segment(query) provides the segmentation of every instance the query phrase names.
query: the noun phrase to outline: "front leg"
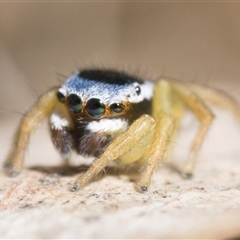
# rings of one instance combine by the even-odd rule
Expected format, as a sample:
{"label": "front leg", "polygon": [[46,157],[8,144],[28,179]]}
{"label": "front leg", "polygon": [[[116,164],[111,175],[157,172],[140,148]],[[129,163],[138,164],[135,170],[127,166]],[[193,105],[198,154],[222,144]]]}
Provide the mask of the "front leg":
{"label": "front leg", "polygon": [[46,117],[50,114],[55,107],[57,103],[56,90],[53,90],[48,92],[41,97],[39,99],[35,106],[30,110],[22,121],[15,137],[15,141],[11,151],[5,163],[4,167],[9,171],[12,176],[15,176],[21,172],[25,155],[25,152],[29,142],[30,135],[37,127],[43,120]]}
{"label": "front leg", "polygon": [[159,163],[162,161],[166,150],[168,146],[169,140],[173,131],[174,124],[173,123],[174,119],[171,115],[164,113],[160,113],[162,114],[159,114],[157,119],[156,124],[153,141],[151,145],[151,147],[148,153],[148,157],[149,157],[146,164],[146,167],[141,177],[141,179],[138,185],[139,191],[142,192],[146,192],[150,183],[154,170],[158,167]]}
{"label": "front leg", "polygon": [[118,158],[132,149],[144,138],[153,130],[155,126],[155,122],[153,118],[148,115],[143,115],[131,125],[127,131],[123,133],[118,137],[107,147],[105,151],[100,157],[95,160],[86,173],[83,174],[72,187],[72,191],[77,191],[81,189],[88,184],[89,181],[103,170],[108,164],[114,160],[118,159]]}

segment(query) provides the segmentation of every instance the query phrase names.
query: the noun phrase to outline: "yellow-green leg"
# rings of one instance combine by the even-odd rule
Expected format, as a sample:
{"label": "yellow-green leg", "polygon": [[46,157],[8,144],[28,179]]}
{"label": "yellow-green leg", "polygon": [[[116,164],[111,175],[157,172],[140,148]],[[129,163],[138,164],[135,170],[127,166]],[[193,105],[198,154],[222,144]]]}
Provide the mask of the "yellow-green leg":
{"label": "yellow-green leg", "polygon": [[179,129],[180,122],[185,111],[183,105],[181,101],[177,101],[176,95],[172,88],[170,82],[166,80],[161,80],[156,83],[153,98],[153,110],[152,114],[156,122],[156,126],[154,130],[154,135],[152,143],[147,155],[144,155],[148,158],[147,160],[146,167],[141,177],[138,187],[141,192],[147,191],[149,185],[151,180],[152,175],[154,171],[158,166],[160,162],[168,160],[171,145],[169,144],[175,137]]}
{"label": "yellow-green leg", "polygon": [[[158,114],[163,113],[165,113],[171,116],[174,120],[172,133],[169,139],[169,142],[173,142],[175,140],[180,128],[182,119],[185,113],[185,106],[184,104],[174,90],[171,84],[171,81],[162,79],[156,83],[153,99],[153,111],[152,116],[153,114],[154,119],[159,119],[160,115]],[[169,144],[168,146],[163,160],[168,161],[173,149],[173,145]]]}
{"label": "yellow-green leg", "polygon": [[186,177],[191,177],[192,175],[196,157],[203,142],[207,132],[211,124],[214,117],[212,113],[208,107],[205,104],[202,99],[198,97],[195,93],[188,88],[182,85],[178,84],[173,84],[172,86],[176,91],[179,96],[184,102],[193,112],[198,118],[200,122],[200,126],[199,130],[196,135],[190,151],[190,154],[185,167],[184,169],[184,173]]}
{"label": "yellow-green leg", "polygon": [[43,120],[53,110],[57,103],[56,90],[53,90],[48,92],[41,97],[40,98],[37,103],[32,110],[29,111],[22,121],[15,137],[15,141],[11,151],[4,166],[9,171],[12,176],[14,176],[21,172],[25,155],[25,152],[29,142],[29,136]]}
{"label": "yellow-green leg", "polygon": [[190,89],[191,89],[208,104],[210,104],[220,108],[224,110],[230,111],[239,122],[240,122],[240,107],[238,101],[224,92],[206,87],[204,86],[194,85],[190,85]]}
{"label": "yellow-green leg", "polygon": [[149,157],[147,160],[146,167],[141,177],[141,179],[138,185],[139,191],[144,192],[146,192],[150,183],[152,175],[154,171],[158,166],[161,161],[163,161],[163,157],[169,142],[169,137],[171,136],[173,129],[173,117],[165,113],[160,113],[156,122],[155,133],[151,147],[148,153]]}

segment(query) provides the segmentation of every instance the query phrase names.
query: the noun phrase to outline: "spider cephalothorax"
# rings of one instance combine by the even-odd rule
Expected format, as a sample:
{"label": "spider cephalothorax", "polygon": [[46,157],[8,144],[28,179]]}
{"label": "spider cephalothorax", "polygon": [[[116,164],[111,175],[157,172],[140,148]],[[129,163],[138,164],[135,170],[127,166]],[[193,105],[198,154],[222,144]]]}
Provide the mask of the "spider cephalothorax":
{"label": "spider cephalothorax", "polygon": [[82,175],[71,189],[75,191],[83,187],[113,160],[126,164],[138,161],[145,164],[145,168],[139,182],[139,191],[147,191],[152,174],[162,160],[165,152],[168,147],[169,139],[175,137],[180,125],[180,121],[184,114],[187,107],[196,115],[200,122],[199,130],[192,145],[191,151],[184,170],[185,175],[191,175],[193,170],[196,156],[214,116],[206,105],[208,103],[230,110],[239,118],[239,112],[238,104],[231,98],[220,92],[201,86],[162,79],[154,83],[125,73],[111,70],[87,69],[78,72],[70,76],[60,88],[55,88],[42,96],[23,120],[17,133],[15,146],[7,159],[5,166],[15,175],[21,171],[23,163],[25,150],[28,144],[30,134],[44,118],[49,116],[50,128],[53,142],[63,157],[69,156],[71,150],[76,150],[79,154],[97,157],[86,173]]}
{"label": "spider cephalothorax", "polygon": [[[121,72],[117,72],[108,70],[84,70],[72,75],[58,91],[57,96],[59,102],[63,103],[69,111],[71,118],[70,122],[74,125],[74,131],[69,134],[64,133],[65,124],[68,120],[61,116],[61,112],[57,113],[55,112],[50,119],[51,127],[53,134],[53,140],[57,134],[62,134],[63,140],[67,135],[67,140],[62,142],[68,141],[68,146],[73,145],[79,154],[97,157],[102,153],[107,145],[121,133],[127,130],[129,126],[134,121],[142,115],[151,113],[151,103],[153,92],[153,83],[139,79]],[[70,150],[64,147],[64,155],[68,154]],[[58,129],[63,121],[63,125],[61,130]]]}

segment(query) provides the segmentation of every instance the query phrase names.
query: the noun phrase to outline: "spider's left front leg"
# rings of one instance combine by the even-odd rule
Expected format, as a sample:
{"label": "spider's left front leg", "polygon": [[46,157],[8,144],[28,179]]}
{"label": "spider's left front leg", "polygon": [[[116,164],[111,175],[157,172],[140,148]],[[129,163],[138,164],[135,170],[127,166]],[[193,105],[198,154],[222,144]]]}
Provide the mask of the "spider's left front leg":
{"label": "spider's left front leg", "polygon": [[152,144],[147,154],[148,154],[149,158],[147,160],[146,167],[141,177],[141,179],[138,185],[139,191],[142,192],[146,192],[150,183],[154,170],[158,167],[159,163],[163,161],[163,158],[166,150],[168,146],[169,140],[168,138],[172,135],[174,128],[174,123],[173,125],[174,118],[170,115],[166,113],[162,112],[158,117],[156,121],[156,126],[154,130],[154,135]]}

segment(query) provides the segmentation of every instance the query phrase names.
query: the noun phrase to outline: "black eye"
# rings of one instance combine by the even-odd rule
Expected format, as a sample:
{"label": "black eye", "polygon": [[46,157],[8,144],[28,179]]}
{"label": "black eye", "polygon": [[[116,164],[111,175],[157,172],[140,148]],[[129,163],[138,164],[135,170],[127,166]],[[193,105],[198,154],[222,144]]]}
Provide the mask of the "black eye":
{"label": "black eye", "polygon": [[119,103],[114,103],[110,105],[110,110],[115,113],[120,113],[123,109],[123,104]]}
{"label": "black eye", "polygon": [[77,113],[81,111],[82,109],[82,102],[79,96],[75,94],[71,94],[68,96],[67,103],[69,108],[72,112]]}
{"label": "black eye", "polygon": [[136,85],[135,90],[138,96],[139,94],[140,96],[141,90],[141,89],[138,85],[137,87]]}
{"label": "black eye", "polygon": [[65,100],[65,96],[63,94],[63,92],[62,94],[59,90],[57,93],[57,97],[59,101],[59,102],[63,103]]}
{"label": "black eye", "polygon": [[105,105],[100,101],[102,100],[95,98],[93,98],[89,100],[88,101],[86,105],[86,109],[89,114],[94,117],[100,117],[104,114],[105,110]]}

